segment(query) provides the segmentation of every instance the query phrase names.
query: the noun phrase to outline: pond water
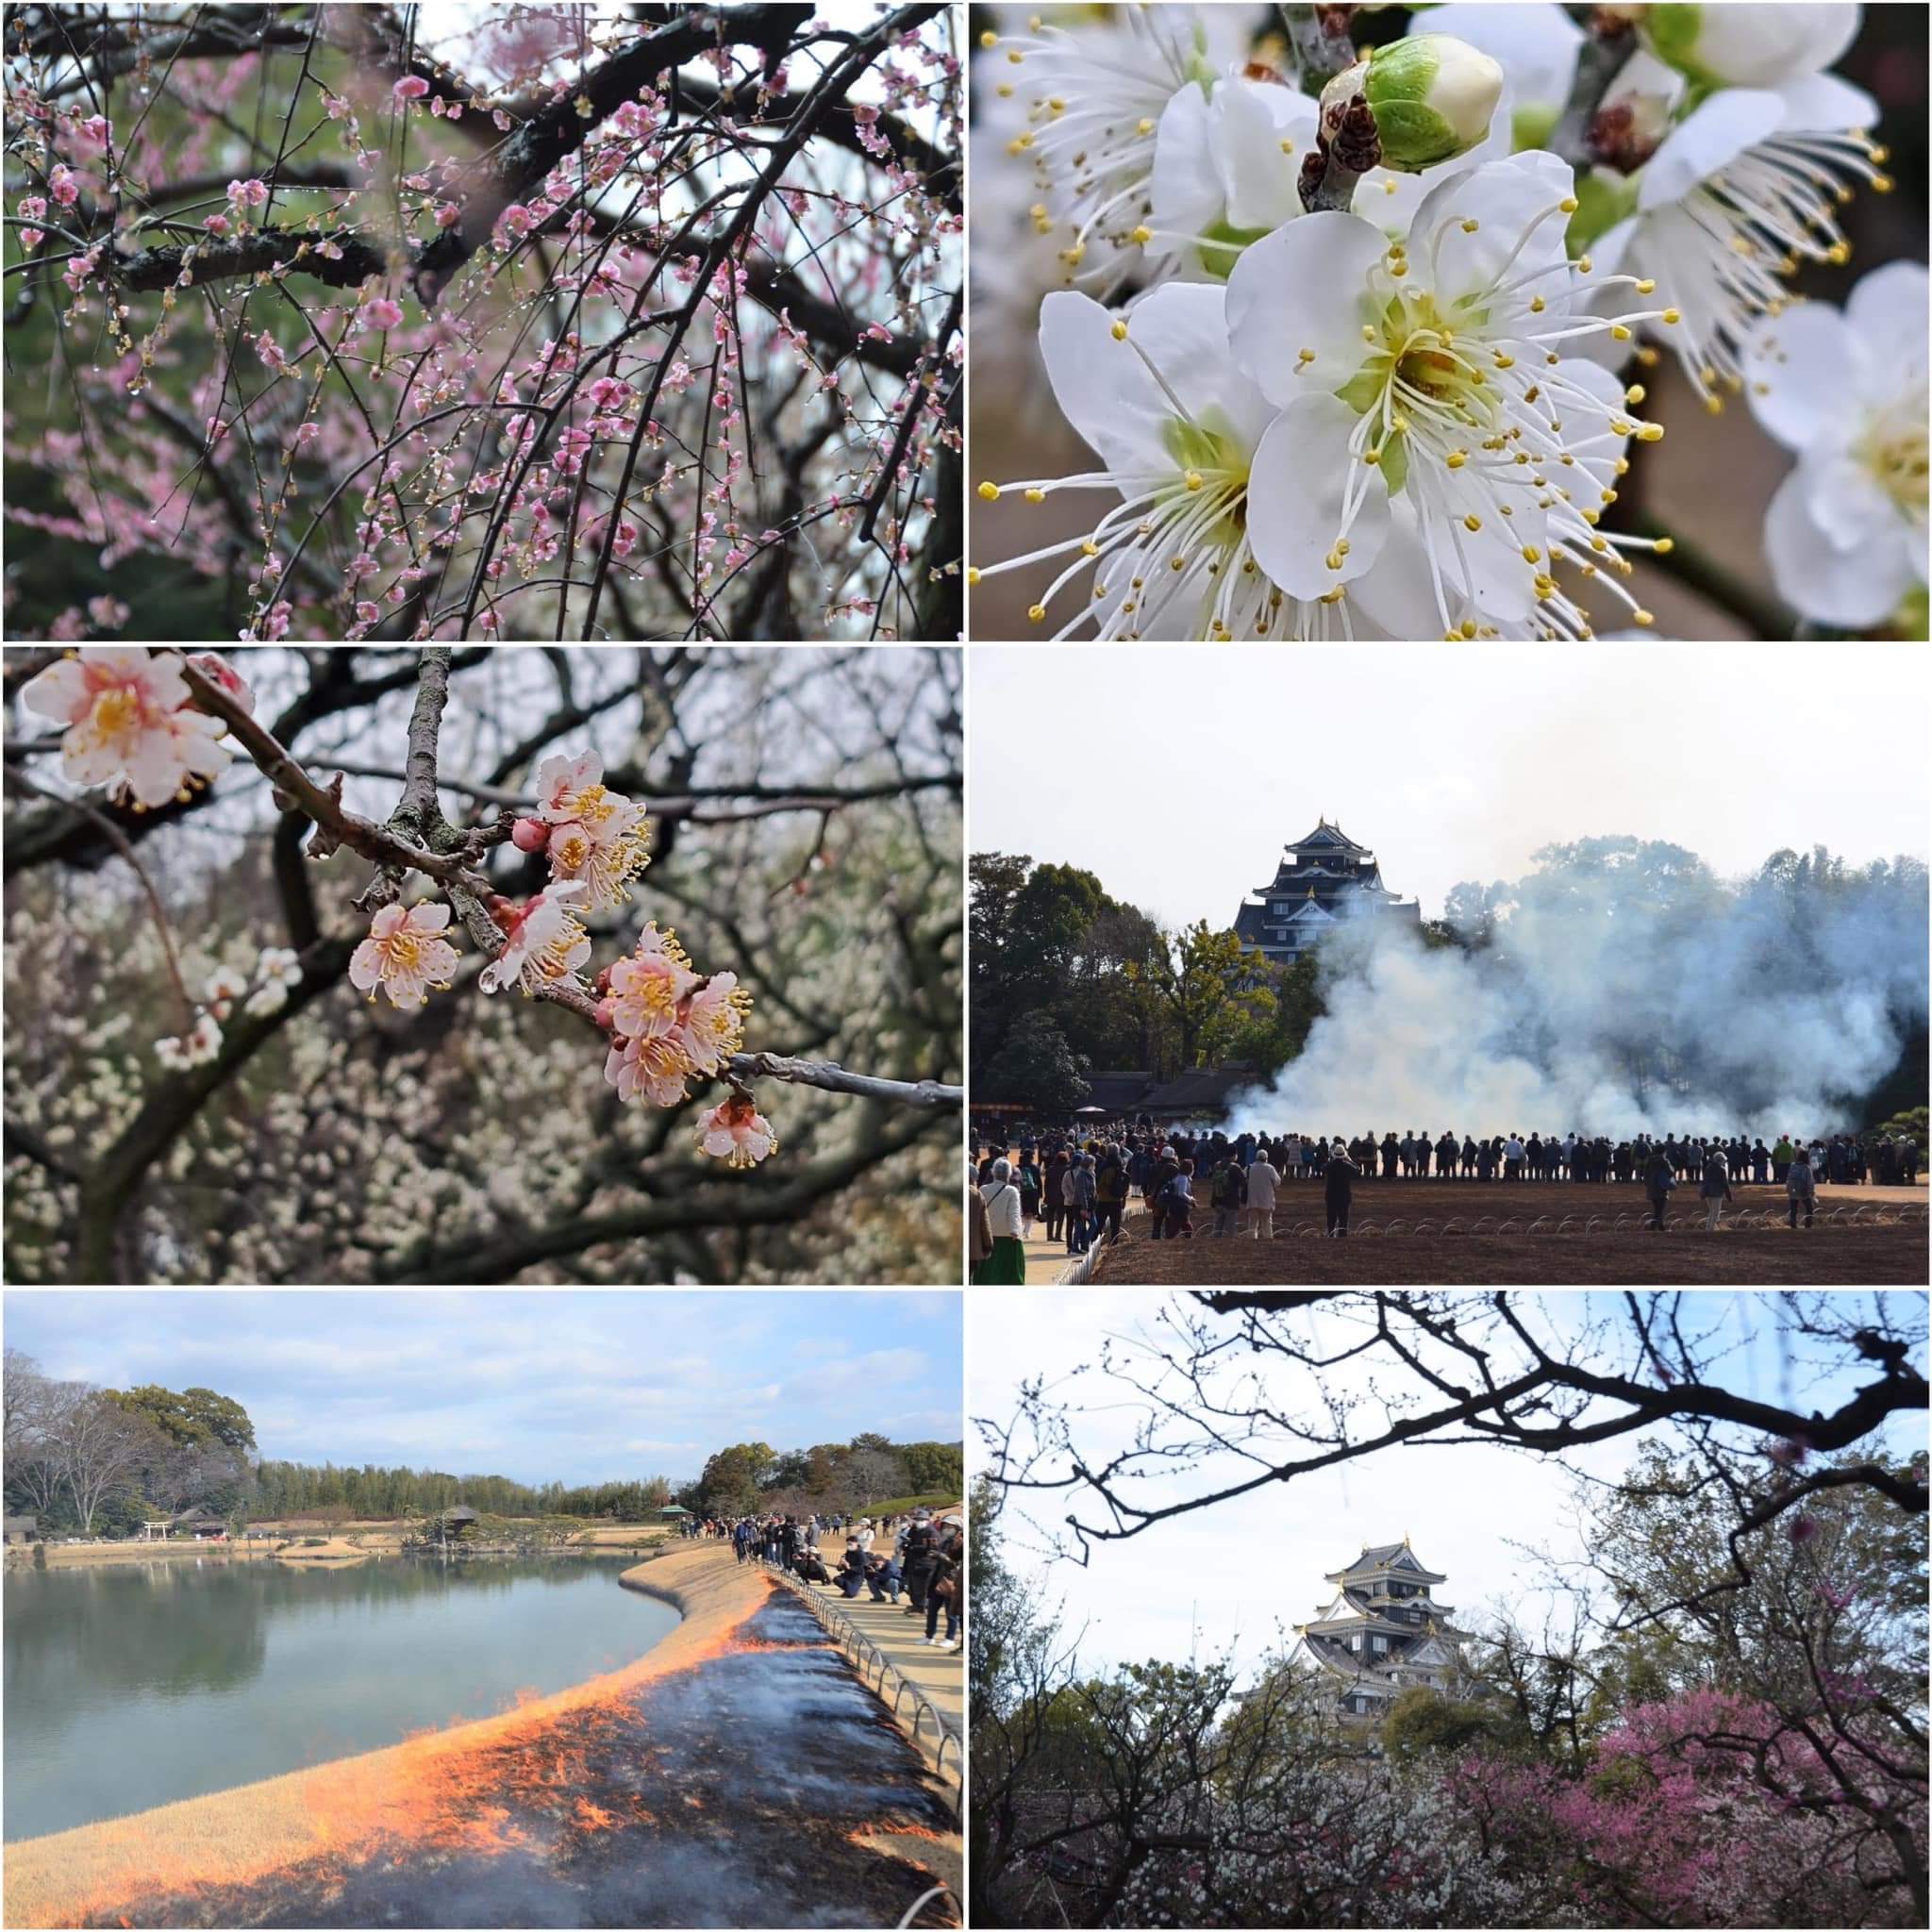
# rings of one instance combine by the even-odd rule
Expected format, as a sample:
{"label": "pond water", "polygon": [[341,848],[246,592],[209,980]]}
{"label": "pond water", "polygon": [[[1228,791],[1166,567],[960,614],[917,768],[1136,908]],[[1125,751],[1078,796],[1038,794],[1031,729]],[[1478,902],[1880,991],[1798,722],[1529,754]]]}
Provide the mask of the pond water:
{"label": "pond water", "polygon": [[208,1557],[6,1574],[4,1589],[4,1837],[12,1841],[223,1789],[398,1741],[410,1732],[503,1710],[523,1689],[547,1693],[630,1662],[677,1624],[676,1610],[617,1583],[626,1561],[582,1558],[381,1559],[338,1570]]}

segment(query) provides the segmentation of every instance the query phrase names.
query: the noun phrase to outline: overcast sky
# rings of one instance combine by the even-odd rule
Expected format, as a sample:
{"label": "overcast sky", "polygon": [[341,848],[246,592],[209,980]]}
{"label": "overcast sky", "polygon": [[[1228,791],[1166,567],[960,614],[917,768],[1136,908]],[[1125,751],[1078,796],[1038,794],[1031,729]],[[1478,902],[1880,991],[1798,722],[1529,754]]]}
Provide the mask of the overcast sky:
{"label": "overcast sky", "polygon": [[[1071,1491],[1014,1492],[1002,1517],[1008,1564],[1037,1579],[1041,1606],[1062,1604],[1067,1632],[1088,1629],[1081,1652],[1090,1663],[1186,1658],[1197,1646],[1204,1658],[1232,1643],[1244,1672],[1274,1646],[1277,1627],[1309,1620],[1333,1591],[1322,1580],[1370,1546],[1407,1537],[1424,1565],[1448,1577],[1434,1592],[1464,1629],[1491,1605],[1518,1600],[1537,1620],[1549,1603],[1517,1544],[1529,1544],[1569,1560],[1580,1556],[1568,1477],[1555,1461],[1490,1445],[1413,1445],[1391,1449],[1163,1522],[1127,1541],[1095,1545],[1087,1567],[1041,1556],[1069,1513],[1097,1524],[1102,1505]],[[1141,1408],[1129,1391],[1090,1370],[1108,1336],[1159,1341],[1158,1315],[1172,1298],[1158,1291],[972,1291],[974,1337],[967,1397],[972,1458],[982,1458],[981,1434],[970,1419],[1012,1420],[1019,1376],[1041,1375],[1059,1399],[1082,1405],[1072,1439],[1091,1468],[1127,1447]],[[1785,1353],[1760,1296],[1697,1293],[1683,1319],[1688,1333],[1710,1322],[1724,1385],[1806,1411],[1839,1407],[1857,1379],[1819,1379]],[[1254,1475],[1257,1466],[1223,1459],[1209,1467],[1145,1481],[1131,1496],[1143,1508]],[[1614,1318],[1622,1337],[1621,1295],[1575,1293],[1531,1297],[1553,1324]],[[1310,1414],[1308,1372],[1273,1363],[1266,1368],[1269,1398],[1290,1416]],[[1591,1447],[1571,1461],[1599,1480],[1615,1478],[1646,1440],[1632,1436]],[[1335,1313],[1307,1315],[1327,1353],[1357,1338]],[[1324,1391],[1359,1396],[1367,1391],[1364,1369],[1325,1374]],[[980,1341],[983,1335],[1018,1332],[1024,1321],[1025,1356]],[[1885,1440],[1897,1455],[1924,1440],[1924,1422]],[[1914,1319],[1913,1297],[1891,1296],[1902,1324]],[[1214,1318],[1215,1329],[1238,1333],[1234,1318]]]}
{"label": "overcast sky", "polygon": [[568,1484],[657,1474],[693,1477],[712,1452],[736,1441],[763,1441],[781,1450],[877,1431],[898,1441],[959,1440],[960,1316],[958,1293],[797,1291],[88,1293],[64,1291],[5,1296],[5,1342],[36,1357],[49,1374],[108,1386],[208,1387],[243,1404],[266,1457],[318,1462],[398,1464]]}
{"label": "overcast sky", "polygon": [[1349,648],[975,647],[969,655],[969,849],[1022,853],[1094,871],[1111,894],[1174,926],[1201,917],[1230,925],[1242,894],[1273,879],[1281,846],[1327,818],[1381,858],[1384,883],[1436,915],[1453,884],[1521,877],[1539,846],[1594,834],[1627,833],[1686,844],[1725,876],[1752,871],[1774,849],[1823,842],[1855,861],[1928,851],[1927,725],[1932,723],[1932,670],[1923,654],[1884,645],[1754,645],[1741,652],[1630,644],[1582,649],[1457,650],[1434,645]]}

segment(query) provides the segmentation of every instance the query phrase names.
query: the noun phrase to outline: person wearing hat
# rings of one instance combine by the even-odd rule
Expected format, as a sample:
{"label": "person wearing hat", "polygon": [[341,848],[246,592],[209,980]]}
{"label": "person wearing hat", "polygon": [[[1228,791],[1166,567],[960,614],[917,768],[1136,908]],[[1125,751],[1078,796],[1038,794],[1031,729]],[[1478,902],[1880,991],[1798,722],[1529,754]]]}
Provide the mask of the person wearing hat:
{"label": "person wearing hat", "polygon": [[1714,1146],[1707,1152],[1703,1165],[1700,1191],[1705,1203],[1707,1217],[1706,1224],[1707,1231],[1716,1231],[1719,1227],[1724,1205],[1731,1196],[1728,1163],[1721,1148]]}
{"label": "person wearing hat", "polygon": [[908,1615],[923,1612],[926,1605],[926,1590],[938,1562],[939,1539],[929,1509],[922,1507],[914,1509],[909,1522],[901,1533],[899,1541],[899,1559],[908,1600]]}

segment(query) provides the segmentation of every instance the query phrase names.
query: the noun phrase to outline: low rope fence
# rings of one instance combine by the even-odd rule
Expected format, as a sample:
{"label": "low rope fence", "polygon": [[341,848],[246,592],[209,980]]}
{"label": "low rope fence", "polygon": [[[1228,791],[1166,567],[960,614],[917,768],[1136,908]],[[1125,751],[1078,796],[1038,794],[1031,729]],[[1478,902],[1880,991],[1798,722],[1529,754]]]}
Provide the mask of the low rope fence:
{"label": "low rope fence", "polygon": [[[1652,1218],[1644,1208],[1617,1213],[1431,1218],[1351,1219],[1347,1239],[1434,1239],[1454,1236],[1517,1235],[1579,1239],[1652,1228]],[[1927,1226],[1927,1208],[1864,1202],[1814,1210],[1811,1224],[1866,1228]],[[1790,1231],[1788,1207],[1725,1210],[1717,1232],[1743,1229]],[[1275,1227],[1274,1240],[1327,1239],[1326,1222],[1302,1220]],[[1665,1213],[1664,1232],[1707,1232],[1703,1210]]]}
{"label": "low rope fence", "polygon": [[[904,1707],[909,1698],[913,1710],[909,1735],[916,1748],[924,1749],[924,1727],[929,1718],[933,1734],[932,1753],[936,1771],[943,1780],[951,1771],[952,1788],[949,1802],[955,1828],[962,1827],[964,1785],[963,1746],[959,1734],[923,1690],[902,1674],[883,1650],[809,1586],[791,1574],[767,1563],[766,1572],[791,1590],[807,1607],[820,1624],[841,1647],[868,1688],[890,1705],[893,1719],[904,1725]],[[893,1688],[889,1697],[886,1686],[889,1678]]]}

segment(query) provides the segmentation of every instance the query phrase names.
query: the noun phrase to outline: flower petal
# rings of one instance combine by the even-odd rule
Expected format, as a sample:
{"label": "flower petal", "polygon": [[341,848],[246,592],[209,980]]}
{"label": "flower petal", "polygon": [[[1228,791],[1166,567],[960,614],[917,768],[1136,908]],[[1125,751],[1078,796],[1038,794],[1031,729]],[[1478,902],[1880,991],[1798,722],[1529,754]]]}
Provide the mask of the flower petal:
{"label": "flower petal", "polygon": [[1345,383],[1361,362],[1361,327],[1367,320],[1368,274],[1386,253],[1386,238],[1374,225],[1351,214],[1324,210],[1293,220],[1245,250],[1229,276],[1225,315],[1234,359],[1272,402],[1286,405],[1313,391],[1333,391]]}
{"label": "flower petal", "polygon": [[1174,412],[1142,361],[1113,330],[1120,318],[1082,292],[1061,290],[1047,294],[1040,310],[1040,349],[1058,405],[1066,419],[1112,471],[1124,472],[1174,467],[1161,432]]}
{"label": "flower petal", "polygon": [[[1801,452],[1840,426],[1850,400],[1848,391],[1857,343],[1840,312],[1824,305],[1803,304],[1760,324],[1744,346],[1743,372],[1750,407],[1762,427],[1789,448]],[[1921,309],[1920,328],[1923,346],[1924,313]]]}
{"label": "flower petal", "polygon": [[[1256,558],[1274,583],[1290,595],[1311,600],[1364,574],[1374,562],[1391,523],[1388,488],[1379,468],[1369,469],[1350,451],[1349,442],[1360,418],[1336,396],[1318,393],[1304,396],[1286,407],[1261,438],[1251,467],[1248,505],[1248,538]],[[1347,532],[1349,550],[1335,571],[1326,566],[1342,528],[1345,492],[1350,487],[1367,491]]]}
{"label": "flower petal", "polygon": [[1783,121],[1785,103],[1777,93],[1760,90],[1726,89],[1709,96],[1665,138],[1641,176],[1638,206],[1641,212],[1680,200],[1702,181],[1733,160],[1743,149],[1774,134]]}
{"label": "flower petal", "polygon": [[1798,133],[1871,127],[1878,120],[1880,109],[1873,95],[1834,75],[1820,73],[1784,83],[1774,90],[1785,103],[1780,132]]}
{"label": "flower petal", "polygon": [[1803,461],[1774,494],[1765,521],[1765,549],[1774,583],[1786,602],[1809,618],[1844,628],[1865,629],[1887,620],[1920,574],[1915,564],[1915,543],[1903,519],[1893,516],[1888,524],[1872,525],[1869,541],[1842,550],[1814,519],[1807,499],[1810,483]]}
{"label": "flower petal", "polygon": [[1909,387],[1914,377],[1923,378],[1927,363],[1928,312],[1932,312],[1932,296],[1928,294],[1928,271],[1924,263],[1899,259],[1865,275],[1853,289],[1844,308],[1845,321],[1861,344],[1874,370],[1890,377],[1888,388],[1894,397]]}
{"label": "flower petal", "polygon": [[1315,142],[1319,115],[1317,105],[1294,88],[1237,76],[1218,84],[1207,129],[1214,166],[1224,193],[1225,219],[1231,226],[1242,230],[1272,229],[1303,214],[1298,187],[1301,155]]}
{"label": "flower petal", "polygon": [[1164,236],[1158,253],[1174,253],[1174,245],[1165,241],[1166,234],[1198,235],[1223,216],[1224,194],[1214,163],[1209,138],[1209,107],[1204,88],[1197,80],[1179,90],[1169,101],[1159,116],[1148,189],[1152,224]]}

